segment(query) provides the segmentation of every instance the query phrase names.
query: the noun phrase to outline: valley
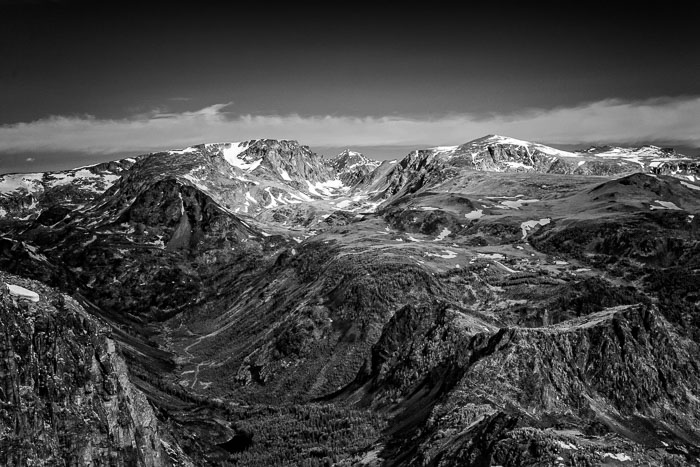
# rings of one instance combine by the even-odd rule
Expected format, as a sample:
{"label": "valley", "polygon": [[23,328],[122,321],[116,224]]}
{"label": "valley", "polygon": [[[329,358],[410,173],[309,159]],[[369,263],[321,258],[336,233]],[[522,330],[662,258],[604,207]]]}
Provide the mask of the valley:
{"label": "valley", "polygon": [[[455,465],[691,465],[700,461],[700,161],[663,148],[592,148],[575,153],[493,134],[462,145],[418,150],[394,161],[374,161],[350,149],[328,160],[295,141],[260,140],[199,145],[61,172],[0,175],[0,291],[2,326],[0,442],[15,464],[63,459],[111,459],[115,465],[334,465],[342,466]],[[9,448],[20,442],[52,440],[47,450]],[[63,377],[64,389],[46,390],[50,372]],[[101,416],[102,425],[84,420],[89,409]],[[38,293],[38,302],[21,295],[14,286]],[[87,364],[92,354],[115,365]],[[91,336],[73,343],[70,335]]]}

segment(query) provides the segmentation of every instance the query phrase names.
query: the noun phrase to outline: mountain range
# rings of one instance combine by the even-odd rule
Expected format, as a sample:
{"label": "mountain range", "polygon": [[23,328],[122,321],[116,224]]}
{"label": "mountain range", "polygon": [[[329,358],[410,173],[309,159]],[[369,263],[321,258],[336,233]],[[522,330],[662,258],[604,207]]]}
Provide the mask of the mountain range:
{"label": "mountain range", "polygon": [[395,161],[375,161],[349,149],[329,160],[295,141],[260,140],[204,144],[58,172],[0,175],[0,462],[7,465],[336,465],[340,466],[565,465],[687,465],[700,462],[700,159],[657,147],[597,147],[571,152],[503,136],[491,135],[464,144],[414,151]]}

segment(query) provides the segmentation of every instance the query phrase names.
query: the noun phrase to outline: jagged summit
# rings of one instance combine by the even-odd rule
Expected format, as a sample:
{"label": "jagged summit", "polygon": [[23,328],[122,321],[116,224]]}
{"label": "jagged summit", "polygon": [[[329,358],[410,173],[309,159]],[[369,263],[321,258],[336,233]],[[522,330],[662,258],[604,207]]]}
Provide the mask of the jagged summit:
{"label": "jagged summit", "polygon": [[366,157],[361,153],[347,149],[330,159],[329,163],[336,173],[339,179],[348,186],[352,186],[365,177],[382,164],[378,161]]}
{"label": "jagged summit", "polygon": [[337,155],[336,158],[345,157],[353,157],[362,156],[362,153],[346,148],[346,149]]}
{"label": "jagged summit", "polygon": [[331,159],[331,164],[339,170],[346,169],[346,168],[361,164],[367,164],[377,166],[380,164],[379,162],[368,158],[359,152],[348,149],[346,149]]}

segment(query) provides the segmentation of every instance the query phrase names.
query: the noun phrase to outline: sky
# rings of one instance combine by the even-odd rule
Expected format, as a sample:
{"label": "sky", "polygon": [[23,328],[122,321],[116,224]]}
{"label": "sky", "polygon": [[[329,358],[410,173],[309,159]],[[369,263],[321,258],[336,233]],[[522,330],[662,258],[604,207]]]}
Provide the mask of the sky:
{"label": "sky", "polygon": [[646,8],[621,9],[614,2],[575,4],[560,2],[555,6],[515,6],[503,1],[456,9],[448,3],[397,4],[340,2],[246,5],[241,2],[88,1],[70,0],[0,0],[0,173],[52,170],[206,142],[239,141],[258,138],[295,139],[330,157],[348,146],[378,159],[402,157],[412,149],[463,143],[488,134],[500,134],[567,148],[605,144],[674,146],[691,155],[700,153],[700,40],[693,12],[682,3],[669,1]]}

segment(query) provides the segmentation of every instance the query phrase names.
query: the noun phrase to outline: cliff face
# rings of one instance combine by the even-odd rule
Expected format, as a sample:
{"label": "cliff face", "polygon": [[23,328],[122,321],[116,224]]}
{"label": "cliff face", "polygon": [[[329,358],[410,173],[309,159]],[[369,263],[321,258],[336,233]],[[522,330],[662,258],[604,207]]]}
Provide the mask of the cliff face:
{"label": "cliff face", "polygon": [[308,146],[302,145],[295,141],[266,139],[250,142],[244,153],[245,157],[253,163],[260,161],[259,165],[264,168],[271,177],[278,177],[286,181],[304,184],[308,181],[315,182],[323,182],[333,178],[335,174],[332,168],[328,166],[322,157],[312,152]]}
{"label": "cliff face", "polygon": [[697,364],[698,348],[695,343],[678,335],[656,309],[641,305],[611,307],[567,322],[540,328],[504,328],[495,333],[477,332],[480,323],[456,319],[453,312],[405,309],[395,315],[375,347],[371,380],[365,388],[364,400],[382,406],[389,396],[398,406],[393,442],[383,454],[390,465],[457,465],[468,458],[472,465],[553,465],[559,462],[588,465],[619,459],[656,465],[681,465],[699,453],[700,406],[695,395],[700,384],[700,369]]}
{"label": "cliff face", "polygon": [[[5,465],[73,465],[158,466],[171,464],[161,445],[156,418],[145,396],[130,383],[124,361],[118,354],[106,328],[85,312],[75,300],[38,283],[0,272],[0,464]],[[22,287],[39,295],[37,301],[19,295],[7,285]]]}

